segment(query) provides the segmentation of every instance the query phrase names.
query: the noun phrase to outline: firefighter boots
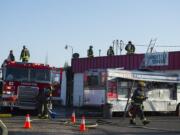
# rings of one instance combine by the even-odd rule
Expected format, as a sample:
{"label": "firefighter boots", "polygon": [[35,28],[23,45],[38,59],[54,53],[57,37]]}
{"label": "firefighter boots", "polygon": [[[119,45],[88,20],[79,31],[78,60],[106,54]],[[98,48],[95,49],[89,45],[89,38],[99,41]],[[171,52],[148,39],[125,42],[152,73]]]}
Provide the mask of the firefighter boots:
{"label": "firefighter boots", "polygon": [[143,120],[145,121],[142,121],[143,125],[149,124],[151,122],[147,120]]}
{"label": "firefighter boots", "polygon": [[135,120],[131,119],[130,120],[130,124],[135,125],[136,125],[136,124]]}

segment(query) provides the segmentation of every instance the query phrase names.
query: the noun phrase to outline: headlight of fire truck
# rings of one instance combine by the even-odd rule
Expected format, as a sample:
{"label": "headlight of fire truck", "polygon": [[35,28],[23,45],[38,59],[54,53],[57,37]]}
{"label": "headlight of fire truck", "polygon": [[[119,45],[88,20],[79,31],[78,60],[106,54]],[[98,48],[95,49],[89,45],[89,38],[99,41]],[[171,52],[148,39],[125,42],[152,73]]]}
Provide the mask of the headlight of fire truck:
{"label": "headlight of fire truck", "polygon": [[[14,91],[15,89],[14,83],[12,82],[6,83],[5,81],[4,86],[4,91],[10,91]],[[10,92],[8,92],[8,93],[9,93]]]}
{"label": "headlight of fire truck", "polygon": [[9,84],[5,84],[4,87],[2,94],[2,97],[5,98],[11,97],[14,96],[15,91],[13,90],[15,90],[15,86],[11,83],[7,83]]}
{"label": "headlight of fire truck", "polygon": [[12,91],[3,91],[3,94],[12,95],[15,93]]}
{"label": "headlight of fire truck", "polygon": [[2,98],[4,101],[14,101],[12,102],[16,101],[17,97],[14,93],[16,92],[12,91],[9,91],[5,90],[7,91],[3,91]]}
{"label": "headlight of fire truck", "polygon": [[10,91],[14,90],[14,86],[10,86],[6,85],[4,90],[9,91]]}

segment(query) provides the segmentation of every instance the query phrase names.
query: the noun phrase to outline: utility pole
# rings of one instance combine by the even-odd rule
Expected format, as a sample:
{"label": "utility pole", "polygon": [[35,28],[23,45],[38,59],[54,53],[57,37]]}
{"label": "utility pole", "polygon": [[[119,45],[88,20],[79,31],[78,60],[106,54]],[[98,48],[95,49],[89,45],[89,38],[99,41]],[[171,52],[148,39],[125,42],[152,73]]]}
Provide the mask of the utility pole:
{"label": "utility pole", "polygon": [[65,49],[68,50],[66,49],[71,48],[72,54],[72,58],[73,56],[73,47],[69,45],[65,45]]}
{"label": "utility pole", "polygon": [[101,56],[101,49],[99,49],[99,56]]}

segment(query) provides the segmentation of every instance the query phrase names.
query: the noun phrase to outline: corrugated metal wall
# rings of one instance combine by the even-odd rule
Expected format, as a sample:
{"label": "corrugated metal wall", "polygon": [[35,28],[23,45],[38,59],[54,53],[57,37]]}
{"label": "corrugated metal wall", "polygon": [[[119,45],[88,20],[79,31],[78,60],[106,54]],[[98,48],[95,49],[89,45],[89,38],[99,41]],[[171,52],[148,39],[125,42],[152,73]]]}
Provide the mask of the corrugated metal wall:
{"label": "corrugated metal wall", "polygon": [[[72,59],[71,63],[72,67],[74,73],[80,73],[85,71],[89,69],[94,69],[101,68],[99,69],[114,68],[123,68],[129,70],[138,69],[144,57],[144,54],[135,54],[131,55],[126,55],[108,56],[99,57],[89,58],[82,58]],[[167,66],[159,66],[149,67],[150,69],[159,70],[175,70],[180,69],[180,51],[176,51],[178,52],[169,52],[169,65]]]}

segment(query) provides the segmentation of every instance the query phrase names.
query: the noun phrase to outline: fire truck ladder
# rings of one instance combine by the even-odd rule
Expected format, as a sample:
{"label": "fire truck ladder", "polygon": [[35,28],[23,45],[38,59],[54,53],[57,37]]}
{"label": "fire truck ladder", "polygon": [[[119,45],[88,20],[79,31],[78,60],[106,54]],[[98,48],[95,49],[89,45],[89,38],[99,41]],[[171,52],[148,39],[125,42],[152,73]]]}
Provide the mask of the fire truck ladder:
{"label": "fire truck ladder", "polygon": [[[146,52],[144,55],[144,57],[140,65],[140,68],[138,69],[142,69],[145,68],[146,64],[145,66],[145,58],[146,54],[151,54],[152,53],[156,43],[157,39],[156,37],[155,39],[151,39]],[[148,60],[147,58],[147,62],[148,64]]]}

